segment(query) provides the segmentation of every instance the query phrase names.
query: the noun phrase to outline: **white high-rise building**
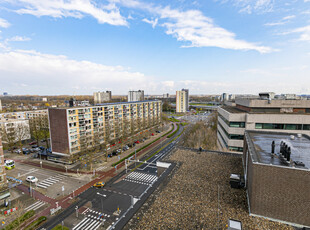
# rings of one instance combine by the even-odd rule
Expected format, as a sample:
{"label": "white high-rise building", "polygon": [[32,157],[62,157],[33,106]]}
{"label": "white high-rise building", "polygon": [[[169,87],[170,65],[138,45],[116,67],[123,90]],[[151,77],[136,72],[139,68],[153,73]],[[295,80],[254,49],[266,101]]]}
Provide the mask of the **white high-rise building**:
{"label": "white high-rise building", "polygon": [[111,101],[112,95],[111,96],[111,91],[108,91],[104,92],[95,92],[93,93],[94,99],[94,104],[98,104]]}
{"label": "white high-rise building", "polygon": [[176,112],[179,113],[183,113],[189,110],[189,90],[187,89],[183,89],[180,91],[176,91]]}
{"label": "white high-rise building", "polygon": [[128,102],[140,101],[144,101],[144,90],[139,90],[137,91],[129,91],[128,94]]}

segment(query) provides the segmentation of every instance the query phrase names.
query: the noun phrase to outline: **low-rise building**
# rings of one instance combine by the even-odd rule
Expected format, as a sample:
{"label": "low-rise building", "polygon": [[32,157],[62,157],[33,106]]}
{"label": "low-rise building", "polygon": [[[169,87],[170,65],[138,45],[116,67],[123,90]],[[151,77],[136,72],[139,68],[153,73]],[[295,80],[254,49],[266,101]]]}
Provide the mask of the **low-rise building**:
{"label": "low-rise building", "polygon": [[22,111],[16,112],[0,113],[0,119],[22,119],[20,120],[28,119],[28,120],[34,117],[42,116],[46,116],[48,112],[46,108],[45,110],[40,110]]}
{"label": "low-rise building", "polygon": [[244,134],[245,130],[262,130],[280,132],[287,132],[288,130],[293,133],[301,133],[310,135],[310,100],[274,99],[267,94],[261,94],[260,97],[251,97],[247,98],[237,97],[232,106],[224,105],[218,109],[218,125],[217,138],[219,147],[225,149],[232,151],[242,152],[244,143]]}
{"label": "low-rise building", "polygon": [[3,139],[2,137],[4,143],[14,143],[20,141],[29,140],[31,137],[30,133],[29,120],[23,119],[0,119],[0,128],[3,135]]}
{"label": "low-rise building", "polygon": [[262,131],[245,131],[245,143],[243,155],[244,176],[248,201],[249,214],[294,225],[300,227],[310,227],[310,170],[310,136],[303,134]]}
{"label": "low-rise building", "polygon": [[54,108],[49,108],[49,121],[52,153],[66,156],[70,156],[81,151],[81,147],[85,140],[87,146],[98,145],[103,143],[107,144],[112,141],[119,140],[124,137],[132,135],[144,129],[159,125],[161,122],[162,102],[157,100],[151,101],[130,102],[108,103],[96,106],[84,107]]}

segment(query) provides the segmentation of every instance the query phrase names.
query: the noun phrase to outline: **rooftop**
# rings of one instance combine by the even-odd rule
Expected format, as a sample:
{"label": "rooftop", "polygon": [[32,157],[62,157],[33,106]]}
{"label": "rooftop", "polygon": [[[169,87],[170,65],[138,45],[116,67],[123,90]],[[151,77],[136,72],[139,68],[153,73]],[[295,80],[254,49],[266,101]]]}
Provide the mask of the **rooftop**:
{"label": "rooftop", "polygon": [[[249,147],[252,148],[251,154],[253,161],[265,164],[269,164],[286,167],[297,168],[310,169],[310,137],[306,135],[300,135],[299,138],[297,134],[283,133],[268,132],[250,131],[246,131],[246,137],[250,139],[248,139]],[[280,152],[280,145],[281,141],[285,142],[291,149],[291,158],[290,162],[287,162]],[[271,146],[273,141],[275,141],[275,148],[274,155],[272,158],[271,150]],[[297,163],[301,162],[305,165],[303,166]]]}
{"label": "rooftop", "polygon": [[230,113],[246,113],[246,111],[241,110],[237,108],[238,107],[223,105],[225,106],[220,107],[223,109],[229,112]]}

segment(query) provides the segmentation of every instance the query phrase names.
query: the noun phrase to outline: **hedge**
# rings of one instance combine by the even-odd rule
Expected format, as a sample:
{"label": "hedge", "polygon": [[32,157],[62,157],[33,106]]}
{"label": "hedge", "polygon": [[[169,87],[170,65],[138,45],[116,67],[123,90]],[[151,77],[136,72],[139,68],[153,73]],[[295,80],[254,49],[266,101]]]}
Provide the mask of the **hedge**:
{"label": "hedge", "polygon": [[15,220],[5,227],[5,230],[10,230],[17,229],[20,225],[22,223],[28,219],[35,215],[35,211],[33,210],[31,210],[27,212],[23,215],[15,219]]}
{"label": "hedge", "polygon": [[37,227],[38,226],[45,221],[46,221],[47,217],[43,216],[40,217],[29,225],[26,229],[25,227],[25,230],[35,230]]}
{"label": "hedge", "polygon": [[58,225],[51,230],[69,230],[69,228],[61,225]]}
{"label": "hedge", "polygon": [[[161,138],[167,135],[173,131],[173,130],[172,128],[169,132],[160,137],[159,137],[153,141],[148,144],[137,150],[136,151],[137,153],[149,146],[160,139]],[[112,164],[113,167],[124,161],[124,160],[129,158],[135,154],[135,152],[132,152],[132,153],[116,162]],[[179,126],[178,127],[179,129]]]}

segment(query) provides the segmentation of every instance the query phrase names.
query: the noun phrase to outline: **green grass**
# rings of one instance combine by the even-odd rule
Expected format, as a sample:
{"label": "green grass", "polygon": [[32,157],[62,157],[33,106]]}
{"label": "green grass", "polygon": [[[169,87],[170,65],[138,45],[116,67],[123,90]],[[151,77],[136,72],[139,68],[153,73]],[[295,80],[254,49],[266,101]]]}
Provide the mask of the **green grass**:
{"label": "green grass", "polygon": [[5,230],[9,230],[18,229],[21,224],[28,219],[35,215],[35,211],[33,210],[31,210],[27,212],[23,215],[17,218],[11,223],[5,227]]}
{"label": "green grass", "polygon": [[[167,133],[165,134],[160,137],[157,138],[153,141],[139,149],[136,150],[136,154],[137,153],[149,146],[160,139],[161,138],[167,135],[173,131],[173,129],[172,129]],[[130,153],[128,156],[127,156],[112,164],[113,167],[119,164],[124,161],[124,160],[129,158],[135,154],[135,152]]]}
{"label": "green grass", "polygon": [[177,125],[177,129],[172,133],[167,136],[167,138],[169,138],[173,136],[178,132],[180,127],[178,123]]}
{"label": "green grass", "polygon": [[34,230],[41,224],[48,219],[44,216],[42,216],[40,217],[29,225],[26,229],[25,227],[25,230]]}
{"label": "green grass", "polygon": [[170,118],[168,119],[172,122],[179,122],[179,120],[175,118]]}
{"label": "green grass", "polygon": [[181,125],[184,126],[188,125],[190,123],[182,122]]}
{"label": "green grass", "polygon": [[51,230],[69,230],[69,228],[64,226],[62,228],[62,225],[58,225]]}

